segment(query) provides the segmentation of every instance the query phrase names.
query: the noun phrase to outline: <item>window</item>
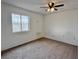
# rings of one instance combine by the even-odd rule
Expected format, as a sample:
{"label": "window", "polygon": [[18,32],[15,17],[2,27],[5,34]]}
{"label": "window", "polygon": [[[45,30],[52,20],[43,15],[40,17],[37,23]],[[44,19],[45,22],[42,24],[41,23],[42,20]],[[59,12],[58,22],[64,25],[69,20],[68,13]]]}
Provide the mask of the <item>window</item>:
{"label": "window", "polygon": [[28,16],[20,15],[12,13],[12,31],[15,32],[16,32],[29,31],[29,17]]}

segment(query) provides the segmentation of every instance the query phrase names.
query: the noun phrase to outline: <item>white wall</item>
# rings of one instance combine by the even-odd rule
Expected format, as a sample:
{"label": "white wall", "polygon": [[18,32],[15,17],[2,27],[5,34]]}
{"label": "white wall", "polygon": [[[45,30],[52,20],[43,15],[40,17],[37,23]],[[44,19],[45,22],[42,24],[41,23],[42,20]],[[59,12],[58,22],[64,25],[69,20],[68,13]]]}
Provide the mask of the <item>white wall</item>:
{"label": "white wall", "polygon": [[74,10],[66,10],[61,12],[55,13],[54,13],[50,15],[45,16],[44,23],[44,29],[45,35],[44,36],[52,39],[64,42],[75,45],[77,45],[78,41],[77,34],[78,31],[77,30],[78,25],[77,27],[78,23],[78,18],[77,20],[78,16],[77,12],[78,14],[77,9],[72,9]]}
{"label": "white wall", "polygon": [[[1,18],[2,16],[1,21],[1,34],[2,36],[1,41],[2,39],[1,43],[2,47],[1,46],[2,50],[3,50],[16,46],[27,42],[38,38],[42,37],[42,15],[27,11],[27,10],[17,7],[9,5],[5,3],[2,3],[1,10],[2,8],[1,14]],[[14,13],[12,12],[23,14],[29,16],[30,16],[30,21],[31,19],[30,24],[31,27],[29,32],[21,33],[13,33],[12,31],[11,18],[11,13]]]}
{"label": "white wall", "polygon": [[[2,40],[1,42],[2,46],[2,50],[3,50],[19,45],[33,40],[38,38],[43,37],[43,35],[44,33],[44,36],[50,38],[56,40],[64,42],[75,45],[77,45],[77,40],[78,42],[77,35],[77,23],[78,25],[77,20],[78,17],[77,13],[77,9],[63,11],[58,13],[54,13],[50,15],[43,16],[39,14],[33,13],[35,12],[30,12],[24,9],[10,5],[3,3],[2,4],[1,10],[2,8],[1,14],[1,18],[2,16],[1,21],[1,33],[2,37],[1,40]],[[12,32],[11,17],[11,13],[14,13],[12,12],[17,13],[23,14],[29,16],[30,16],[31,23],[29,24],[31,25],[30,32],[20,33],[14,33]]]}

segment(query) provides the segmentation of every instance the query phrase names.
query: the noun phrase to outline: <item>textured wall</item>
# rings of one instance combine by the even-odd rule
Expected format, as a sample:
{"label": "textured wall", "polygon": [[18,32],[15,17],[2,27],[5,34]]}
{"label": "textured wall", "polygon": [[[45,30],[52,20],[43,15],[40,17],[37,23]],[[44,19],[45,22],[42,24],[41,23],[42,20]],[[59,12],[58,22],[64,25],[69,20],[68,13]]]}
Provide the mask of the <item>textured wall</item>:
{"label": "textured wall", "polygon": [[44,23],[44,27],[45,37],[52,38],[50,39],[55,39],[59,41],[65,42],[70,44],[77,45],[78,41],[77,34],[78,30],[77,32],[78,28],[77,29],[78,25],[77,27],[78,23],[78,16],[77,12],[78,14],[77,9],[72,9],[74,10],[66,10],[61,12],[55,13],[54,13],[50,15],[45,16]]}
{"label": "textured wall", "polygon": [[[2,46],[2,50],[6,50],[5,49],[13,47],[24,43],[38,38],[42,36],[41,34],[42,32],[42,15],[27,11],[27,10],[17,7],[13,6],[3,3],[2,4],[1,10],[2,9],[1,13],[2,17],[1,22],[1,26],[2,32],[1,30],[2,34],[2,44],[1,42]],[[19,13],[25,15],[30,16],[30,30],[31,31],[27,32],[21,33],[23,32],[17,33],[13,33],[12,31],[11,18],[11,13]]]}
{"label": "textured wall", "polygon": [[[3,50],[19,45],[32,40],[39,38],[43,36],[42,34],[44,34],[44,36],[49,38],[64,42],[75,45],[77,45],[77,40],[78,42],[77,35],[77,23],[78,25],[77,20],[78,22],[77,17],[78,19],[77,15],[78,17],[77,13],[77,9],[63,11],[58,13],[54,13],[50,15],[42,16],[42,15],[27,11],[27,10],[17,7],[3,3],[2,4],[1,10],[2,8],[1,15],[2,15],[1,18],[2,16],[1,23],[2,41],[1,45],[2,43],[2,50]],[[14,33],[12,32],[11,17],[11,13],[14,13],[12,12],[17,13],[23,14],[29,16],[30,16],[30,20],[31,20],[30,25],[31,27],[30,26],[30,30],[29,32],[21,33]]]}

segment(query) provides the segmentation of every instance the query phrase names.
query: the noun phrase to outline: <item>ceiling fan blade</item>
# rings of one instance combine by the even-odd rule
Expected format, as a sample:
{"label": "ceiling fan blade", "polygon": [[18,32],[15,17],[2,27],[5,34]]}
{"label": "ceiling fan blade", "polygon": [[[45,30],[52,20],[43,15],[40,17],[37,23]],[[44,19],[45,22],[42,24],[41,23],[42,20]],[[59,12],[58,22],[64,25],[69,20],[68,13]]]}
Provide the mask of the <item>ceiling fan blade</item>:
{"label": "ceiling fan blade", "polygon": [[48,7],[39,7],[42,8],[50,8]]}
{"label": "ceiling fan blade", "polygon": [[60,7],[64,6],[64,4],[60,4],[60,5],[53,6],[56,7]]}
{"label": "ceiling fan blade", "polygon": [[59,10],[55,8],[54,8],[55,11]]}

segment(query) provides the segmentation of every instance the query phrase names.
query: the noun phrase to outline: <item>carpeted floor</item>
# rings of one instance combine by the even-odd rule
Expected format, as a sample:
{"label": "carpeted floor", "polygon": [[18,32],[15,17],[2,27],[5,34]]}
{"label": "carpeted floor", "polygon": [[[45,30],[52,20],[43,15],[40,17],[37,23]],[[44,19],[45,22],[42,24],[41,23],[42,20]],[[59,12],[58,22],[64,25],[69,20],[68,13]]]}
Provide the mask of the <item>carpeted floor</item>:
{"label": "carpeted floor", "polygon": [[1,59],[78,59],[77,56],[77,47],[70,45],[55,41],[47,39],[41,39],[33,42],[20,47],[13,50],[9,51],[6,53],[2,55]]}

